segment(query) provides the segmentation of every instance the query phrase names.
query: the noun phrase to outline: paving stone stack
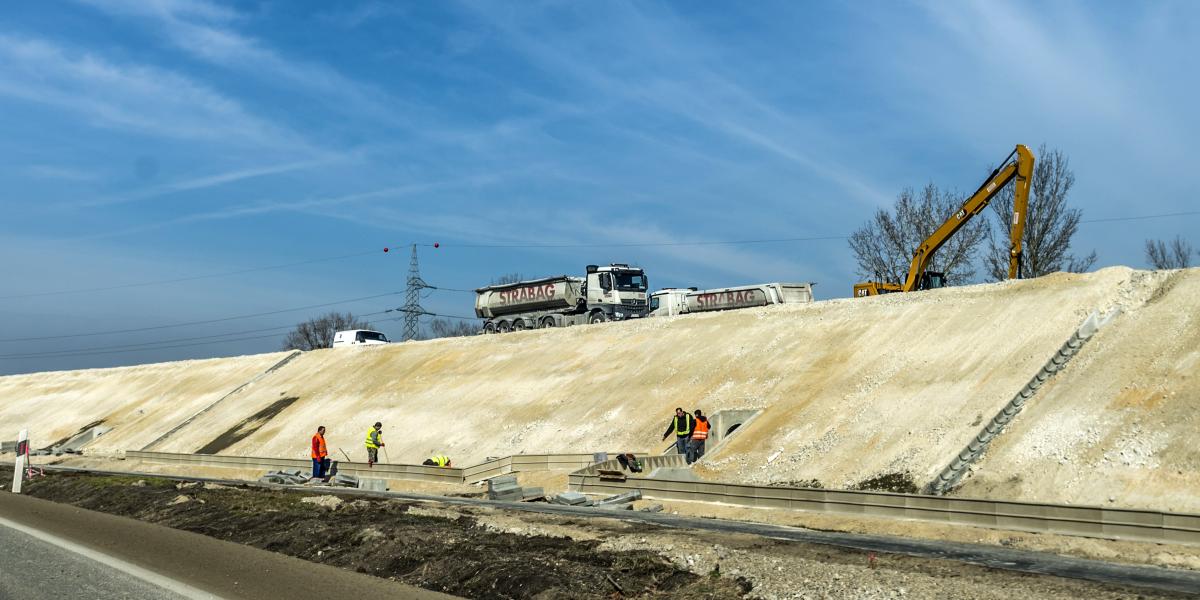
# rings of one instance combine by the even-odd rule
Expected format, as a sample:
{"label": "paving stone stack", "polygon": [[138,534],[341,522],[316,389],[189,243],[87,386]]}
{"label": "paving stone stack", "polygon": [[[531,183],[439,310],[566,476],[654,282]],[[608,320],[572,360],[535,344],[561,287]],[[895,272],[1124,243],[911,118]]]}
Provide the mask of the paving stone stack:
{"label": "paving stone stack", "polygon": [[[315,481],[298,469],[287,470],[269,471],[257,480],[261,483],[284,485],[305,485]],[[342,474],[331,476],[326,485],[342,487],[359,487],[359,479],[354,476]],[[327,482],[314,480],[323,483]]]}
{"label": "paving stone stack", "polygon": [[488,480],[488,488],[487,497],[492,500],[509,501],[519,501],[523,499],[523,489],[518,485],[516,476],[505,476],[495,477]]}

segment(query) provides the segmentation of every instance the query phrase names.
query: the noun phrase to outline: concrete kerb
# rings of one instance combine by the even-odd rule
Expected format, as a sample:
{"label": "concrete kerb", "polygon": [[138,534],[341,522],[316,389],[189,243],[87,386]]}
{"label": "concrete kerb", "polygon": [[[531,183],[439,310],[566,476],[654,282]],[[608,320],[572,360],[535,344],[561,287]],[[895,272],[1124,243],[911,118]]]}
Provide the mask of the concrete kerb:
{"label": "concrete kerb", "polygon": [[1142,510],[1044,504],[901,494],[881,492],[757,486],[701,482],[688,482],[628,477],[623,481],[605,481],[587,469],[569,475],[569,488],[574,491],[592,494],[610,494],[639,489],[645,498],[652,499],[715,503],[756,508],[768,508],[908,519],[1031,532],[1179,544],[1200,545],[1200,516]]}

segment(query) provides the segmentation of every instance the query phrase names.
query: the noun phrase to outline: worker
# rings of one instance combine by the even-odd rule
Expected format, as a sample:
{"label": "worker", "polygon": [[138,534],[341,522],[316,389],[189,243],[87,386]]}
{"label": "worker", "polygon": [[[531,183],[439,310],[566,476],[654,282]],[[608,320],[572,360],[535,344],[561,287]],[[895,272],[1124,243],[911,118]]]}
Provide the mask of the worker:
{"label": "worker", "polygon": [[687,464],[691,464],[698,460],[703,456],[710,426],[708,419],[703,415],[701,410],[697,409],[694,414],[695,416],[695,423],[693,432],[689,442],[686,460]]}
{"label": "worker", "polygon": [[677,407],[673,418],[670,425],[664,433],[662,439],[666,440],[673,430],[677,438],[675,442],[677,453],[686,455],[688,443],[694,430],[695,420],[693,416],[685,412],[682,408]]}
{"label": "worker", "polygon": [[427,466],[450,467],[452,466],[451,459],[444,455],[434,455],[424,461],[422,464]]}
{"label": "worker", "polygon": [[376,422],[373,427],[369,429],[366,436],[365,445],[367,449],[368,457],[368,465],[370,469],[378,460],[378,449],[385,446],[382,440],[382,422]]}
{"label": "worker", "polygon": [[328,460],[328,454],[324,435],[326,430],[325,426],[318,426],[316,434],[312,437],[311,444],[311,457],[313,461],[313,479],[319,479],[324,476],[326,469],[325,465]]}

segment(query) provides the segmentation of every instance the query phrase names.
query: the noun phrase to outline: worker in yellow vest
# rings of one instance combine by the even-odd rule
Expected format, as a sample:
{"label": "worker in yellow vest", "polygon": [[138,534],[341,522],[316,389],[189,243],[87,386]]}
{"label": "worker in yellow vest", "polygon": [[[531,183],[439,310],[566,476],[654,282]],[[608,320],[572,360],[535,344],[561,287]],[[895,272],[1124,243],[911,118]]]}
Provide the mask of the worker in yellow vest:
{"label": "worker in yellow vest", "polygon": [[422,464],[427,466],[450,467],[452,466],[450,458],[441,454],[432,456],[424,461]]}
{"label": "worker in yellow vest", "polygon": [[664,442],[673,431],[676,437],[675,442],[677,454],[682,454],[686,455],[689,441],[694,431],[695,421],[694,417],[690,414],[684,411],[681,407],[677,407],[674,416],[671,421],[662,438]]}
{"label": "worker in yellow vest", "polygon": [[703,456],[710,426],[708,419],[703,415],[701,410],[698,409],[694,411],[695,417],[695,422],[694,429],[689,442],[686,458],[687,464],[691,464],[698,460]]}
{"label": "worker in yellow vest", "polygon": [[371,467],[378,461],[378,449],[385,446],[382,440],[382,422],[376,422],[373,427],[369,429],[366,436],[365,445],[367,449],[368,457],[368,466]]}

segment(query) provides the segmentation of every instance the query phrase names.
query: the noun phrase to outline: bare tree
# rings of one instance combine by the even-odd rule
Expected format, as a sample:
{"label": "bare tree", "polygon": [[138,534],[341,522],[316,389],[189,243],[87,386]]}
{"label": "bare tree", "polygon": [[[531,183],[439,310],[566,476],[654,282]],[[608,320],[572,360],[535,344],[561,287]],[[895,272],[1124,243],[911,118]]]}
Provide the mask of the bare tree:
{"label": "bare tree", "polygon": [[[901,283],[906,277],[916,248],[948,218],[961,208],[964,199],[955,193],[939,190],[935,184],[929,183],[918,193],[910,188],[903,190],[898,197],[892,212],[880,208],[871,220],[850,235],[849,242],[852,250],[855,254],[860,277]],[[948,284],[961,284],[971,279],[976,274],[972,265],[974,254],[984,235],[986,224],[983,220],[973,220],[968,222],[935,253],[930,262],[928,269],[944,273]]]}
{"label": "bare tree", "polygon": [[282,349],[286,350],[297,349],[306,351],[315,349],[332,347],[334,335],[337,331],[356,329],[370,329],[370,324],[355,317],[350,313],[331,312],[298,324],[295,329],[288,334],[283,343]]}
{"label": "bare tree", "polygon": [[470,336],[478,334],[480,330],[480,326],[477,322],[468,320],[433,318],[429,324],[429,332],[430,338],[440,338]]}
{"label": "bare tree", "polygon": [[[1020,276],[1026,279],[1060,271],[1083,272],[1091,268],[1098,258],[1094,250],[1086,256],[1077,257],[1069,252],[1071,241],[1077,230],[1082,216],[1082,209],[1068,207],[1068,195],[1075,181],[1067,156],[1057,149],[1049,150],[1044,143],[1038,149],[1031,185],[1031,191],[1022,241],[1022,262]],[[987,229],[986,237],[988,242],[983,259],[986,274],[993,280],[1007,279],[1010,259],[1010,233],[1014,210],[1015,185],[1007,185],[991,202],[993,226]]]}
{"label": "bare tree", "polygon": [[502,285],[512,283],[516,283],[524,280],[524,277],[519,273],[514,272],[498,276],[491,281],[491,285]]}
{"label": "bare tree", "polygon": [[1155,270],[1188,268],[1191,264],[1191,258],[1195,251],[1191,245],[1177,235],[1176,238],[1168,243],[1161,240],[1147,240],[1145,249],[1147,261]]}

